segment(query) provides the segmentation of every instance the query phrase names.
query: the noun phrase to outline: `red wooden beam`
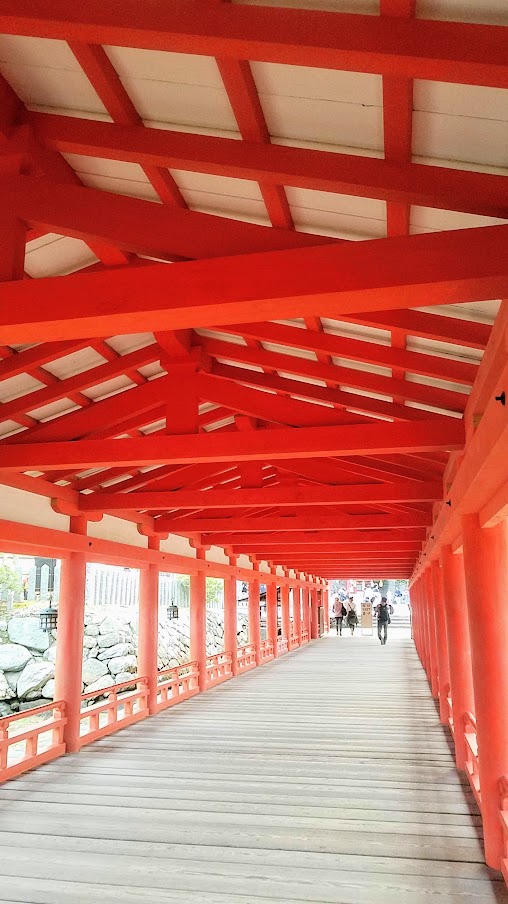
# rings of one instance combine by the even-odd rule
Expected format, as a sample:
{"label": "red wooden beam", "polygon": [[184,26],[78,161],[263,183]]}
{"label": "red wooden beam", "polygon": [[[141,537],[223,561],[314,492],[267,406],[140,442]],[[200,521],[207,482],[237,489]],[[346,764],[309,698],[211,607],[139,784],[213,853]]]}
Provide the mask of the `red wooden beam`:
{"label": "red wooden beam", "polygon": [[232,325],[222,328],[222,332],[258,340],[264,343],[273,343],[292,348],[300,348],[318,353],[323,352],[333,356],[388,368],[401,368],[410,372],[472,386],[478,371],[478,365],[392,347],[372,342],[336,336],[325,332],[319,332],[273,323],[262,322],[260,323]]}
{"label": "red wooden beam", "polygon": [[[303,316],[319,311],[323,315],[336,317],[355,311],[474,301],[508,295],[506,256],[507,225],[438,233],[248,255],[204,261],[194,261],[171,267],[160,263],[138,269],[122,268],[100,273],[5,283],[1,288],[0,342],[23,342],[136,332],[141,321],[147,329],[160,330]],[[176,211],[172,216],[185,216],[192,212]]]}
{"label": "red wooden beam", "polygon": [[349,409],[367,416],[376,415],[395,421],[415,421],[428,419],[428,412],[398,404],[371,398],[367,396],[348,393],[337,388],[328,388],[283,377],[270,373],[262,373],[219,363],[212,363],[211,375],[223,378],[225,380],[260,388],[273,389],[278,395],[295,397],[313,402],[325,402],[337,409]]}
{"label": "red wooden beam", "polygon": [[440,483],[390,484],[330,487],[276,486],[269,489],[238,489],[233,492],[220,490],[167,492],[108,493],[96,499],[95,494],[83,497],[80,501],[80,508],[84,511],[117,510],[165,509],[256,508],[266,506],[288,507],[299,506],[331,505],[338,506],[362,503],[428,502],[442,499],[443,489]]}
{"label": "red wooden beam", "polygon": [[[92,242],[106,242],[122,249],[166,260],[219,257],[230,254],[249,254],[254,252],[333,244],[333,239],[275,229],[199,212],[173,208],[88,187],[36,179],[28,176],[20,176],[12,179],[2,189],[2,198],[5,212],[9,210],[25,222],[35,227]],[[151,267],[142,267],[147,272]]]}
{"label": "red wooden beam", "polygon": [[140,465],[201,462],[231,462],[257,460],[275,460],[289,457],[302,458],[375,454],[382,454],[395,450],[400,452],[462,449],[464,444],[464,428],[461,421],[451,419],[407,424],[386,423],[382,424],[252,431],[247,438],[240,433],[169,436],[161,436],[124,440],[83,440],[79,442],[35,443],[21,446],[1,445],[0,450],[0,470],[64,470],[70,467],[82,469],[104,465]]}
{"label": "red wooden beam", "polygon": [[[266,369],[307,377],[313,380],[325,380],[336,385],[362,389],[368,392],[379,393],[387,396],[400,395],[409,400],[449,411],[462,412],[466,406],[468,395],[453,390],[449,390],[409,381],[402,382],[393,378],[354,368],[324,364],[293,355],[259,349],[213,339],[201,338],[201,344],[207,354],[215,358],[238,363],[242,362]],[[355,396],[350,394],[350,407],[355,408]],[[384,346],[384,352],[389,350]],[[443,359],[434,359],[439,362]]]}
{"label": "red wooden beam", "polygon": [[447,317],[434,313],[428,313],[415,310],[391,310],[365,313],[359,311],[353,316],[346,313],[340,317],[345,321],[390,331],[394,330],[406,336],[411,335],[420,337],[483,350],[487,346],[492,328],[489,324]]}
{"label": "red wooden beam", "polygon": [[[156,531],[191,535],[197,533],[210,535],[211,542],[218,543],[213,537],[214,532],[222,535],[226,532],[251,532],[256,535],[259,531],[295,531],[300,532],[306,530],[362,531],[399,529],[431,526],[432,520],[430,513],[416,513],[397,516],[373,514],[364,515],[335,515],[331,517],[317,516],[312,514],[285,516],[279,514],[255,518],[250,516],[226,518],[189,517],[184,519],[174,519],[170,517],[161,517],[154,522]],[[229,541],[234,544],[234,536]]]}
{"label": "red wooden beam", "polygon": [[[262,180],[265,186],[282,185],[379,199],[390,202],[456,210],[488,216],[506,218],[508,207],[508,192],[505,176],[413,163],[409,159],[403,162],[266,143],[254,143],[252,137],[242,141],[219,137],[190,134],[185,132],[149,129],[36,112],[27,114],[37,137],[47,147],[60,152],[138,163],[141,167],[156,166],[250,180]],[[279,219],[273,224],[281,226],[285,219]]]}
{"label": "red wooden beam", "polygon": [[235,546],[247,546],[255,552],[258,547],[262,546],[264,550],[284,544],[294,549],[300,546],[306,547],[310,544],[318,544],[324,548],[328,546],[337,547],[340,543],[341,547],[358,544],[383,548],[392,544],[421,543],[426,539],[427,533],[424,527],[400,527],[389,529],[353,529],[348,532],[338,528],[294,531],[260,532],[256,531],[203,535],[205,542],[212,541],[223,547],[231,544]]}
{"label": "red wooden beam", "polygon": [[122,0],[121,6],[106,6],[99,0],[85,0],[74,9],[63,0],[12,0],[3,0],[0,18],[0,32],[96,44],[124,46],[246,60],[252,60],[364,72],[382,73],[442,81],[508,87],[505,35],[501,27],[423,20],[410,20],[287,9],[236,6],[232,4],[204,4],[196,0],[174,0],[169,6],[161,0],[152,0],[140,6],[137,0]]}

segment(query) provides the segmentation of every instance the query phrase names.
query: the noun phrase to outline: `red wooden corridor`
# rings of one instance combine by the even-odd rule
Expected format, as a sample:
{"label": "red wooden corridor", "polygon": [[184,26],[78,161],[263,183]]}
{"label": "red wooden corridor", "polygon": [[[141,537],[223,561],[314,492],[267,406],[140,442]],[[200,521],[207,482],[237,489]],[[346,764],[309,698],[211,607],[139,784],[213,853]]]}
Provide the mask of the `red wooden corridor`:
{"label": "red wooden corridor", "polygon": [[[10,777],[305,645],[329,629],[329,580],[337,578],[410,579],[414,642],[442,720],[454,737],[457,768],[468,777],[482,817],[487,865],[508,877],[508,605],[508,413],[508,14],[505,0],[130,0],[108,5],[98,0],[2,0],[0,15],[0,551],[62,559],[55,697],[48,707],[52,736],[28,730],[24,761],[12,760],[20,738],[17,714],[0,719],[0,778]],[[87,561],[141,569],[138,677],[135,692],[119,686],[84,720],[81,663]],[[158,574],[162,571],[191,575],[190,663],[157,673]],[[205,621],[205,577],[225,579],[225,652],[207,658]],[[236,580],[249,585],[249,644],[237,647]],[[260,584],[266,584],[266,635],[260,631]]]}

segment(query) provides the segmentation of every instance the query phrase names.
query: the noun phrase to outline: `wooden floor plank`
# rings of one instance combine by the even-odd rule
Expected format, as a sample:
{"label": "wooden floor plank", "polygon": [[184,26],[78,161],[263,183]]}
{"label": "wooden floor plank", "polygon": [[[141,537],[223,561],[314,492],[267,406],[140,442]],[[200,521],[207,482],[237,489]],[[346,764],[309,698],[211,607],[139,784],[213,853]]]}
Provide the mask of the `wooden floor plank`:
{"label": "wooden floor plank", "polygon": [[84,749],[6,784],[0,791],[0,903],[5,904],[153,904],[277,904],[508,904],[508,893],[503,882],[483,865],[481,821],[467,783],[455,770],[448,741],[411,642],[394,639],[384,648],[375,639],[329,637]]}

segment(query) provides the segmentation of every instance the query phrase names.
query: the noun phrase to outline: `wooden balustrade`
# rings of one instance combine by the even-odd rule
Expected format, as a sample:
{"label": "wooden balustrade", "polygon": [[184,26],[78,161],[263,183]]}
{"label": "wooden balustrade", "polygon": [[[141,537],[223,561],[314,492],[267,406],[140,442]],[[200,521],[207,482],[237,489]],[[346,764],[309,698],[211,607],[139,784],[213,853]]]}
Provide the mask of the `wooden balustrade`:
{"label": "wooden balustrade", "polygon": [[452,704],[451,689],[449,684],[446,684],[444,691],[446,696],[447,714],[447,723],[450,729],[452,736],[454,736],[454,730],[453,709]]}
{"label": "wooden balustrade", "polygon": [[[107,699],[82,709],[80,719],[81,727],[79,744],[80,748],[104,736],[111,734],[148,716],[148,679],[144,677],[138,677],[133,675],[132,679],[113,686],[104,691],[104,695]],[[91,699],[97,698],[99,692],[93,691],[82,694],[82,704]]]}
{"label": "wooden balustrade", "polygon": [[508,886],[508,776],[503,776],[500,780],[499,784],[500,798],[500,816],[503,833],[504,844],[503,857],[501,864],[501,869],[506,883]]}
{"label": "wooden balustrade", "polygon": [[[0,784],[65,753],[65,745],[63,741],[63,733],[66,722],[64,701],[54,701],[27,711],[10,715],[0,719]],[[18,724],[30,719],[43,717],[46,713],[51,714],[48,718],[29,725]]]}
{"label": "wooden balustrade", "polygon": [[217,685],[231,678],[232,676],[232,656],[230,652],[223,652],[206,658],[206,673],[207,671],[206,685],[207,689]]}
{"label": "wooden balustrade", "polygon": [[260,647],[260,654],[259,656],[260,664],[264,662],[268,661],[274,658],[274,645],[272,641],[267,639],[261,642]]}
{"label": "wooden balustrade", "polygon": [[157,688],[156,711],[160,711],[192,697],[199,693],[198,678],[199,680],[199,671],[197,662],[183,663],[183,665],[162,670],[158,673],[157,680]]}
{"label": "wooden balustrade", "polygon": [[476,719],[472,713],[468,712],[464,714],[464,734],[467,754],[466,759],[466,770],[473,793],[481,811],[481,794],[478,759],[478,750],[476,728]]}
{"label": "wooden balustrade", "polygon": [[309,642],[309,636],[308,631],[306,628],[302,628],[301,641],[302,645]]}
{"label": "wooden balustrade", "polygon": [[245,672],[256,667],[256,648],[254,644],[248,644],[237,649],[237,673]]}
{"label": "wooden balustrade", "polygon": [[288,638],[285,636],[280,636],[277,640],[277,645],[278,655],[280,655],[288,652],[289,647],[288,642]]}
{"label": "wooden balustrade", "polygon": [[300,646],[299,638],[297,634],[292,631],[291,631],[289,639],[289,643],[288,647],[290,651]]}

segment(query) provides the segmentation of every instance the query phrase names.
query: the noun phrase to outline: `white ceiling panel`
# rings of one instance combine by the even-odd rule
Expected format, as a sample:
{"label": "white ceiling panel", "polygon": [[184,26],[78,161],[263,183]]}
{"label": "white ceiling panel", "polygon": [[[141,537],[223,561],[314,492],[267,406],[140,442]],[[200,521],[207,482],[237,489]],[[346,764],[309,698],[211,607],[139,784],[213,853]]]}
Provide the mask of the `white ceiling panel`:
{"label": "white ceiling panel", "polygon": [[414,206],[412,206],[410,219],[411,233],[416,233],[451,230],[497,225],[508,223],[508,220],[504,220],[460,212]]}
{"label": "white ceiling panel", "polygon": [[121,355],[126,354],[155,343],[155,338],[153,333],[149,332],[134,334],[129,334],[108,338],[107,344]]}
{"label": "white ceiling panel", "polygon": [[33,278],[40,278],[52,276],[69,274],[85,267],[98,262],[98,258],[91,252],[89,247],[81,240],[68,237],[59,236],[55,234],[49,234],[27,245],[25,256],[25,270]]}
{"label": "white ceiling panel", "polygon": [[146,182],[148,181],[141,166],[139,164],[98,157],[93,157],[75,154],[62,154],[70,165],[79,175],[86,174],[104,176],[119,179],[125,179],[131,181],[137,181]]}
{"label": "white ceiling panel", "polygon": [[[79,175],[84,185],[105,191],[140,199],[161,203],[160,199],[150,183],[145,179],[141,178],[135,180],[80,172]],[[141,168],[138,167],[142,174]]]}
{"label": "white ceiling panel", "polygon": [[352,240],[357,240],[382,237],[386,236],[386,205],[383,201],[291,187],[287,187],[286,191],[296,229]]}
{"label": "white ceiling panel", "polygon": [[269,352],[273,352],[286,355],[309,360],[316,362],[318,360],[315,352],[305,349],[289,346],[285,346],[263,341],[261,344],[264,349]]}
{"label": "white ceiling panel", "polygon": [[78,410],[79,407],[69,399],[65,398],[31,411],[30,414],[39,421],[47,421],[59,416],[59,415],[66,414],[74,410]]}
{"label": "white ceiling panel", "polygon": [[66,108],[81,112],[85,116],[89,113],[106,114],[106,110],[66,42],[30,37],[0,35],[0,71],[23,102],[30,106],[34,105],[47,107]]}
{"label": "white ceiling panel", "polygon": [[110,396],[131,388],[136,385],[126,376],[120,376],[92,387],[85,390],[83,392],[87,397],[96,401]]}
{"label": "white ceiling panel", "polygon": [[259,185],[253,181],[178,170],[170,170],[185,200],[191,209],[218,214],[222,213],[228,216],[234,215],[238,218],[250,220],[254,219],[269,223],[267,211],[263,201]]}
{"label": "white ceiling panel", "polygon": [[426,157],[454,162],[458,165],[463,162],[479,167],[486,166],[508,168],[508,90],[416,80],[414,92],[413,137],[413,154],[418,157]]}
{"label": "white ceiling panel", "polygon": [[379,0],[234,0],[232,2],[241,5],[253,5],[269,7],[277,7],[336,12],[371,15],[375,15],[379,14]]}
{"label": "white ceiling panel", "polygon": [[375,343],[389,345],[391,342],[391,333],[386,330],[374,328],[327,318],[320,317],[321,323],[326,333],[351,338],[357,338],[366,341],[370,341]]}
{"label": "white ceiling panel", "polygon": [[392,376],[392,371],[390,368],[369,364],[365,362],[332,356],[332,361],[335,366],[342,368],[346,368],[383,376],[390,377]]}
{"label": "white ceiling panel", "polygon": [[483,356],[482,350],[468,347],[463,347],[452,344],[419,337],[408,336],[406,342],[406,349],[418,352],[475,364],[480,362]]}
{"label": "white ceiling panel", "polygon": [[103,357],[92,348],[86,348],[71,354],[43,365],[45,369],[59,379],[64,379],[106,363],[106,359]]}
{"label": "white ceiling panel", "polygon": [[43,384],[38,380],[28,374],[22,373],[10,378],[0,381],[0,402],[4,403],[22,396],[39,389],[43,388]]}
{"label": "white ceiling panel", "polygon": [[105,47],[106,51],[140,116],[145,120],[153,120],[178,124],[184,129],[186,125],[237,131],[237,125],[215,60],[209,57],[118,47]]}
{"label": "white ceiling panel", "polygon": [[436,388],[452,391],[466,395],[470,394],[470,387],[459,383],[454,383],[450,381],[442,380],[423,375],[410,373],[406,373],[406,380],[409,382],[425,385]]}
{"label": "white ceiling panel", "polygon": [[252,63],[252,68],[270,134],[277,139],[284,138],[297,142],[316,142],[328,145],[380,151],[383,146],[382,79],[377,75],[284,65],[280,64]]}
{"label": "white ceiling panel", "polygon": [[469,321],[492,324],[496,317],[501,304],[501,300],[492,300],[483,302],[469,303],[462,303],[451,305],[446,305],[431,307],[421,307],[415,309],[417,310],[438,315]]}
{"label": "white ceiling panel", "polygon": [[497,25],[508,25],[508,8],[506,0],[416,0],[416,17],[435,19]]}

